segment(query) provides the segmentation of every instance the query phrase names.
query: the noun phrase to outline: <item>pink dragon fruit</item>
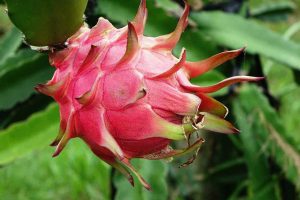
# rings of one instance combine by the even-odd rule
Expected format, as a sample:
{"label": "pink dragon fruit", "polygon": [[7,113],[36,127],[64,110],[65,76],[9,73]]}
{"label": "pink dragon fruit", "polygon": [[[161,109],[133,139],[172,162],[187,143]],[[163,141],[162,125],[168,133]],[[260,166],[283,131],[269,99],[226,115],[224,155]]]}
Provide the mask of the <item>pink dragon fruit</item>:
{"label": "pink dragon fruit", "polygon": [[[238,133],[237,129],[224,119],[228,112],[226,107],[221,103],[207,95],[231,84],[242,81],[255,81],[261,79],[256,77],[240,76],[230,78],[211,86],[202,87],[191,84],[188,79],[198,76],[235,57],[242,53],[244,49],[223,52],[200,62],[186,62],[186,52],[184,48],[179,59],[172,55],[172,51],[188,23],[189,5],[186,6],[174,32],[167,35],[156,37],[145,37],[143,33],[147,15],[146,0],[142,0],[136,18],[124,28],[116,29],[108,20],[100,18],[96,26],[90,29],[84,26],[73,36],[68,41],[68,48],[50,53],[50,63],[57,68],[54,77],[46,84],[35,87],[38,91],[54,98],[59,104],[61,117],[59,134],[52,145],[56,147],[55,157],[60,153],[71,138],[78,137],[82,138],[97,156],[123,173],[133,185],[133,179],[131,173],[135,174],[145,188],[150,189],[149,185],[138,173],[130,163],[131,158],[160,159],[172,157],[195,151],[200,147],[204,140],[200,137],[191,145],[189,141],[191,134],[200,129],[224,133]],[[172,140],[188,140],[187,149],[174,150],[168,146]]]}

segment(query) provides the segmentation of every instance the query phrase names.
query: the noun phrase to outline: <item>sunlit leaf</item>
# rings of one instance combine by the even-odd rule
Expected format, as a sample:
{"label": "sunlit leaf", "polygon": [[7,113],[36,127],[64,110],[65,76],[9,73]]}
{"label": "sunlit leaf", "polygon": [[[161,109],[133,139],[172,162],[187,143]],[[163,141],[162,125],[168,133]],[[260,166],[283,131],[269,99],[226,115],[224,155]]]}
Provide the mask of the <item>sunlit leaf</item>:
{"label": "sunlit leaf", "polygon": [[51,105],[45,110],[35,114],[25,121],[14,124],[8,128],[0,132],[0,165],[6,164],[12,161],[36,150],[38,150],[50,144],[51,140],[55,137],[58,130],[59,124],[59,118],[58,107],[55,105]]}
{"label": "sunlit leaf", "polygon": [[64,197],[68,199],[77,199],[83,195],[86,199],[93,199],[110,200],[110,183],[110,167],[91,153],[89,148],[81,140],[72,140],[60,156],[56,158],[52,158],[53,149],[48,145],[38,151],[32,153],[2,167],[0,171],[0,191],[2,199],[13,199],[22,196],[22,199],[41,199],[45,200],[60,199]]}

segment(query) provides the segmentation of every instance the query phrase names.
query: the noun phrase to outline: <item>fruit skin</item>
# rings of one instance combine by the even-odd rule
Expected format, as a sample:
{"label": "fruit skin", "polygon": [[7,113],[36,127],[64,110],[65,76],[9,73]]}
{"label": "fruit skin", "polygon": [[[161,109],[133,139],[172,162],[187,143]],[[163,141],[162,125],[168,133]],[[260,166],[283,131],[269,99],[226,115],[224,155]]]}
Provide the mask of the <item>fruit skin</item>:
{"label": "fruit skin", "polygon": [[[61,121],[59,134],[52,144],[56,148],[55,157],[60,153],[71,138],[78,137],[82,138],[97,156],[119,170],[133,184],[131,173],[135,174],[146,189],[150,189],[149,185],[138,173],[129,162],[131,158],[161,159],[178,156],[192,152],[196,152],[204,141],[202,137],[190,145],[189,136],[200,129],[224,133],[237,133],[238,131],[232,124],[224,120],[228,112],[227,108],[222,104],[208,95],[228,85],[243,81],[256,81],[262,78],[243,76],[232,77],[214,85],[204,87],[192,85],[189,79],[200,75],[241,54],[245,49],[223,52],[200,62],[186,62],[186,52],[184,48],[179,59],[172,55],[172,51],[188,23],[189,5],[186,6],[174,32],[154,38],[144,36],[143,33],[147,15],[146,1],[142,0],[136,18],[125,27],[120,29],[115,29],[107,19],[100,18],[96,26],[90,29],[84,26],[73,36],[68,41],[69,45],[66,49],[50,53],[50,63],[57,69],[52,79],[46,85],[38,85],[35,89],[54,98],[60,106]],[[168,144],[173,140],[188,140],[188,148],[180,150],[172,150]]]}

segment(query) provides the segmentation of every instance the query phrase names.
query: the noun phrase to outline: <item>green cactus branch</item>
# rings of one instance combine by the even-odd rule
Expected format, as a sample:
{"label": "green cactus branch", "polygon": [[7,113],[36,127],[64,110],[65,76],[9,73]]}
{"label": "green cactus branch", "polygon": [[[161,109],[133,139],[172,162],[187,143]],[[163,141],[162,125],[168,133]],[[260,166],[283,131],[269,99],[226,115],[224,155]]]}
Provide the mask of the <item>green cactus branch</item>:
{"label": "green cactus branch", "polygon": [[87,4],[87,0],[16,0],[5,0],[7,7],[9,16],[11,20],[15,25],[18,28],[24,33],[26,42],[31,45],[36,46],[51,46],[61,44],[63,43],[81,27],[84,21],[83,15]]}

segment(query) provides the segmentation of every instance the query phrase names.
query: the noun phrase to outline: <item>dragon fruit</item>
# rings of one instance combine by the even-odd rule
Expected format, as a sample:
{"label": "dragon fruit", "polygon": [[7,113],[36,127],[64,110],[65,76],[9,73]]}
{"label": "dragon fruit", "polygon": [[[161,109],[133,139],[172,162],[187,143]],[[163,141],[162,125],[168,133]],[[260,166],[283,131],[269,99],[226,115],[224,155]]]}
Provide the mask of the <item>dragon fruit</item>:
{"label": "dragon fruit", "polygon": [[[141,0],[137,15],[126,27],[119,29],[115,28],[108,20],[101,18],[93,28],[83,27],[67,41],[67,48],[49,53],[50,62],[56,69],[54,76],[47,84],[40,84],[35,88],[40,92],[52,97],[58,102],[60,109],[60,132],[52,144],[56,149],[54,156],[58,156],[69,140],[76,137],[83,139],[95,155],[117,169],[127,177],[133,185],[133,173],[146,189],[151,189],[149,185],[134,168],[129,161],[133,158],[156,159],[162,159],[179,156],[191,152],[196,152],[205,139],[199,138],[191,145],[190,140],[192,134],[200,129],[224,133],[237,133],[238,131],[232,124],[224,120],[228,112],[227,108],[222,104],[208,95],[228,85],[243,81],[258,81],[258,77],[241,76],[231,77],[211,86],[202,87],[191,84],[188,80],[200,75],[241,54],[245,49],[223,52],[200,62],[186,62],[186,52],[184,48],[179,59],[172,55],[172,51],[188,23],[189,6],[187,4],[174,32],[154,38],[143,35],[147,15],[146,0]],[[175,140],[187,140],[187,148],[179,150],[174,150],[168,145]]]}

